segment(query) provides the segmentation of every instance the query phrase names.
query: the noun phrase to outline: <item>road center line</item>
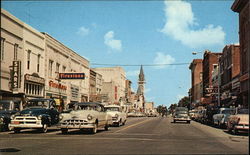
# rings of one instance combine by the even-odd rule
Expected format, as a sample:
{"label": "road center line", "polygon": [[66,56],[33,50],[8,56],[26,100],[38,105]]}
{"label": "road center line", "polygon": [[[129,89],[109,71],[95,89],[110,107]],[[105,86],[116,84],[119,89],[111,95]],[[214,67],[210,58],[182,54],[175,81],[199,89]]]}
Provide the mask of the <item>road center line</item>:
{"label": "road center line", "polygon": [[122,131],[127,129],[138,125],[149,121],[153,119],[147,119],[147,120],[140,122],[139,122],[135,124],[133,124],[124,128],[121,129],[114,132],[115,133]]}

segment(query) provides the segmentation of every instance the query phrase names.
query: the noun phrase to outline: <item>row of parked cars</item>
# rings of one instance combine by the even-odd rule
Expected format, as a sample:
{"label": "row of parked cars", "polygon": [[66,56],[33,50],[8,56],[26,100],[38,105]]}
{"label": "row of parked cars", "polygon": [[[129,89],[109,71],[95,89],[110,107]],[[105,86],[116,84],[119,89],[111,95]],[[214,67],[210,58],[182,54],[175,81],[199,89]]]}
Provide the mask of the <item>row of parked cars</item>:
{"label": "row of parked cars", "polygon": [[71,129],[89,130],[91,133],[95,134],[99,128],[103,128],[107,131],[110,126],[118,126],[125,125],[127,118],[127,114],[123,110],[121,106],[115,105],[104,106],[102,103],[91,103],[93,102],[75,103],[69,104],[67,108],[62,112],[60,114],[56,108],[55,100],[51,99],[30,99],[24,106],[23,110],[18,111],[18,102],[10,101],[0,101],[0,125],[3,130],[7,130],[9,129],[14,131],[14,133],[19,133],[23,129],[38,129],[42,132],[47,132],[48,127],[55,125],[60,129],[63,134],[68,132]]}
{"label": "row of parked cars", "polygon": [[127,116],[130,117],[157,117],[159,114],[156,112],[152,110],[151,109],[148,113],[138,112],[133,111],[129,112]]}
{"label": "row of parked cars", "polygon": [[209,109],[192,110],[189,112],[192,119],[201,123],[212,125],[216,126],[220,128],[227,128],[228,131],[231,132],[233,131],[234,134],[236,134],[240,131],[249,131],[249,111],[248,109],[238,108],[218,108],[220,109],[212,108],[207,108]]}

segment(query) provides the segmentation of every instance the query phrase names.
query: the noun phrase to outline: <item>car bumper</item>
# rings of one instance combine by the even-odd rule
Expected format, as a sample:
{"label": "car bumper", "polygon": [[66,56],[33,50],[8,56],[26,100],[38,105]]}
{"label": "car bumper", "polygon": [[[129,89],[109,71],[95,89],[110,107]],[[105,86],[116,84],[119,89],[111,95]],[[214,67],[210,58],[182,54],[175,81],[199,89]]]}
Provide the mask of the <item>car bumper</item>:
{"label": "car bumper", "polygon": [[174,121],[191,121],[191,119],[187,118],[174,118]]}
{"label": "car bumper", "polygon": [[17,122],[13,121],[9,124],[9,129],[12,130],[15,128],[42,128],[43,126],[41,122],[42,121],[37,121],[36,123],[32,124],[20,124],[20,122],[15,121]]}
{"label": "car bumper", "polygon": [[235,125],[235,128],[238,130],[249,130],[249,125],[242,124],[244,125]]}
{"label": "car bumper", "polygon": [[60,124],[56,127],[63,129],[61,128],[72,129],[87,129],[94,128],[94,124],[96,123],[91,123],[77,124],[71,124],[73,123],[69,124],[67,124],[63,123],[65,124]]}

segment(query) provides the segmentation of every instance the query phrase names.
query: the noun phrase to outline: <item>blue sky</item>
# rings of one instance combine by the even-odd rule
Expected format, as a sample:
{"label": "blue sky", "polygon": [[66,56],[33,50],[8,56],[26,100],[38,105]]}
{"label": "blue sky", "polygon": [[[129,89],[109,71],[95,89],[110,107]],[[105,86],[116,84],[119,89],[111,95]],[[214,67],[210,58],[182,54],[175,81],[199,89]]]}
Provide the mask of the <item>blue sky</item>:
{"label": "blue sky", "polygon": [[[195,58],[202,58],[202,54],[194,56],[191,53],[195,51],[202,52],[207,49],[211,51],[218,52],[222,51],[223,47],[228,44],[239,43],[238,34],[238,14],[230,10],[233,0],[229,1],[52,1],[1,1],[2,7],[21,20],[42,32],[47,32],[58,40],[84,57],[90,60],[90,63],[111,64],[162,64],[189,63]],[[144,71],[146,79],[146,101],[153,101],[158,105],[164,104],[168,106],[173,103],[177,103],[180,98],[186,95],[191,85],[189,65],[167,66],[144,66]],[[127,74],[127,78],[131,80],[134,91],[136,92],[139,66],[134,67],[124,67]],[[104,67],[104,66],[92,66],[90,67]]]}

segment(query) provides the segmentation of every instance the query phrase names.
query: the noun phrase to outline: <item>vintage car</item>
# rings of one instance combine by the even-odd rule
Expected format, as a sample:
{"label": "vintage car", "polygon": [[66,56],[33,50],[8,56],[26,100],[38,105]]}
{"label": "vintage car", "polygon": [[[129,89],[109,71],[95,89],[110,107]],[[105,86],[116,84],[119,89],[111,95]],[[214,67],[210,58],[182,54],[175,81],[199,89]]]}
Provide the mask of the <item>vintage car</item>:
{"label": "vintage car", "polygon": [[188,112],[188,108],[184,107],[176,107],[174,111],[173,117],[173,121],[174,123],[178,121],[187,121],[185,122],[190,123],[191,120]]}
{"label": "vintage car", "polygon": [[11,120],[10,118],[11,116],[12,115],[16,113],[22,109],[22,101],[18,100],[0,100],[0,131],[7,131],[9,129],[8,126]]}
{"label": "vintage car", "polygon": [[157,117],[157,112],[153,111],[155,110],[150,110],[148,114],[146,115],[149,117]]}
{"label": "vintage car", "polygon": [[130,112],[126,115],[129,117],[136,117],[136,113],[134,112]]}
{"label": "vintage car", "polygon": [[10,130],[14,130],[14,133],[18,133],[23,129],[30,129],[28,128],[35,129],[40,129],[41,132],[47,132],[47,128],[52,125],[57,124],[59,120],[59,113],[55,108],[55,101],[52,99],[30,99],[25,106],[24,110],[21,111],[11,116],[11,122],[9,125]]}
{"label": "vintage car", "polygon": [[105,108],[109,116],[110,115],[112,118],[112,124],[110,125],[114,125],[120,127],[118,126],[125,125],[125,123],[127,119],[127,115],[123,110],[121,106],[117,105],[107,105],[109,106],[105,106]]}
{"label": "vintage car", "polygon": [[249,109],[237,109],[234,114],[230,115],[228,119],[227,125],[227,129],[230,133],[232,130],[234,134],[236,134],[240,131],[245,131],[249,132]]}
{"label": "vintage car", "polygon": [[227,123],[229,116],[234,113],[234,109],[230,108],[220,108],[217,113],[218,114],[214,114],[213,117],[213,124],[216,125],[221,128],[225,127]]}
{"label": "vintage car", "polygon": [[108,130],[110,124],[112,124],[112,120],[111,118],[106,111],[104,107],[101,103],[83,102],[79,103],[74,104],[74,110],[73,110],[68,113],[61,113],[59,117],[60,119],[58,126],[63,134],[67,133],[69,129],[81,129],[81,130],[85,129],[89,129],[93,134],[97,133],[98,128],[102,127],[106,130]]}
{"label": "vintage car", "polygon": [[213,123],[213,115],[215,115],[218,111],[218,109],[216,108],[212,108],[214,107],[210,108],[212,107],[208,108],[207,108],[204,115],[203,122],[204,123],[208,125],[212,125]]}

